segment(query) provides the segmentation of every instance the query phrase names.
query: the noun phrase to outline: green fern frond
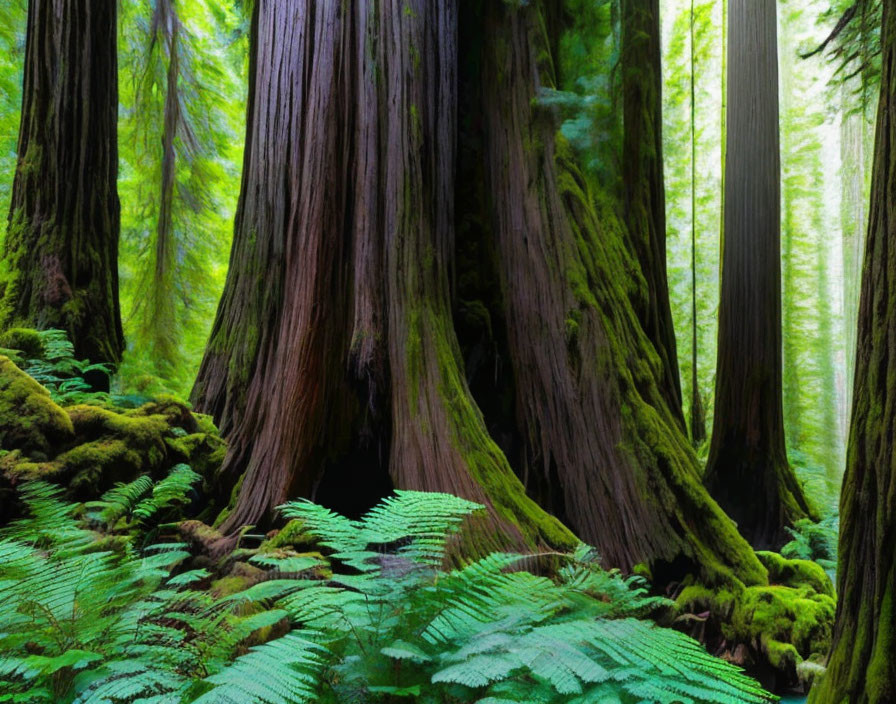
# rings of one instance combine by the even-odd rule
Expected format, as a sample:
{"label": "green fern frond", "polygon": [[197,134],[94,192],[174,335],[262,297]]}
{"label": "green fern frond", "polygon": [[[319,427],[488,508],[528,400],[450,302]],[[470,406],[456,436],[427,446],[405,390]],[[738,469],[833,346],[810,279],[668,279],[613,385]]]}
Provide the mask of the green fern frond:
{"label": "green fern frond", "polygon": [[220,672],[206,679],[216,687],[195,700],[195,704],[298,704],[316,702],[319,683],[325,667],[325,649],[306,634],[290,633],[283,637],[252,649]]}
{"label": "green fern frond", "polygon": [[124,484],[120,483],[102,495],[99,500],[86,503],[85,506],[88,510],[88,515],[90,519],[109,527],[113,526],[118,519],[132,512],[137,503],[148,493],[152,490],[153,484],[151,477],[143,475],[131,482]]}
{"label": "green fern frond", "polygon": [[195,484],[201,481],[201,477],[187,465],[180,464],[173,467],[167,476],[153,486],[151,495],[141,500],[133,509],[133,514],[138,521],[145,524],[155,515],[173,507],[186,505],[189,500],[187,496]]}

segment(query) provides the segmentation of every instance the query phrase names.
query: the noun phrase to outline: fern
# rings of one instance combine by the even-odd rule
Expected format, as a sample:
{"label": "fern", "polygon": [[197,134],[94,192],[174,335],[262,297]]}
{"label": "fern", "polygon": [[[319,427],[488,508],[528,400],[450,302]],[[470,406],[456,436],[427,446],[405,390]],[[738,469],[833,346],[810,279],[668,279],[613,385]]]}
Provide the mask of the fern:
{"label": "fern", "polygon": [[248,702],[263,702],[267,704],[301,704],[318,701],[316,693],[325,661],[322,646],[305,635],[290,633],[284,637],[255,648],[220,673],[211,677],[206,681],[215,685],[214,689],[195,700],[197,704],[244,704]]}
{"label": "fern", "polygon": [[165,478],[156,483],[148,476],[144,475],[129,483],[117,485],[105,493],[99,500],[86,503],[89,519],[109,531],[115,528],[120,521],[124,521],[125,527],[150,528],[154,518],[164,515],[174,508],[186,505],[189,501],[188,495],[201,477],[186,464],[180,464],[173,467]]}
{"label": "fern", "polygon": [[42,344],[43,352],[39,358],[27,359],[22,366],[24,371],[48,389],[54,401],[61,404],[108,401],[111,397],[107,393],[95,391],[84,378],[93,373],[100,373],[111,376],[111,369],[106,364],[91,364],[88,360],[76,360],[73,346],[64,330],[49,329],[37,332]]}
{"label": "fern", "polygon": [[836,515],[816,523],[808,519],[802,519],[796,522],[795,526],[787,529],[793,539],[781,548],[781,554],[790,559],[800,559],[816,561],[833,579],[836,573],[839,526],[839,519]]}
{"label": "fern", "polygon": [[[7,527],[0,539],[0,700],[89,704],[185,702],[255,704],[444,701],[577,703],[600,702],[763,703],[771,700],[759,685],[685,636],[642,619],[668,602],[649,595],[642,580],[602,570],[595,552],[586,546],[560,558],[566,563],[551,577],[526,572],[531,556],[495,553],[459,568],[444,569],[447,540],[477,505],[447,495],[399,492],[356,522],[305,501],[286,505],[283,513],[302,522],[305,534],[315,537],[329,557],[281,548],[239,551],[240,557],[267,571],[254,585],[220,599],[196,588],[214,575],[205,567],[172,573],[189,556],[182,543],[157,544],[138,553],[126,540],[114,543],[82,525],[78,508],[62,503],[57,489],[36,483],[21,489],[31,515]],[[91,506],[86,518],[92,526],[107,526],[137,515],[141,505],[153,517],[189,487],[188,469],[182,468],[158,484],[139,481],[117,487]],[[288,632],[263,643],[274,627]]]}

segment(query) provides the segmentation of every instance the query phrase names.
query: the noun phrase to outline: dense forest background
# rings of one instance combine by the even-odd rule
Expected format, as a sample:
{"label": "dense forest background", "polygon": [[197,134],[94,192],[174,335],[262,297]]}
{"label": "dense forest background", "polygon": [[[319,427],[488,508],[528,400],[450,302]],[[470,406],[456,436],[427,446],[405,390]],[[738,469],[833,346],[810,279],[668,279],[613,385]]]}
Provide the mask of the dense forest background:
{"label": "dense forest background", "polygon": [[[238,0],[149,0],[88,6],[63,0],[55,17],[43,0],[10,0],[0,7],[0,212],[11,212],[3,248],[0,341],[0,550],[0,593],[13,605],[0,619],[0,691],[12,701],[173,702],[383,701],[477,702],[768,702],[770,694],[798,692],[883,703],[896,693],[887,620],[892,613],[888,460],[893,390],[888,365],[888,279],[890,105],[896,49],[896,15],[874,0],[512,0],[456,6],[443,0],[338,5]],[[29,233],[51,241],[61,209],[43,194],[42,176],[58,179],[71,164],[91,163],[90,207],[67,202],[89,288],[74,291],[49,257],[29,264]],[[57,25],[61,16],[83,20],[97,69],[63,61],[90,101],[50,84],[40,57],[87,51]],[[72,301],[34,313],[34,271]],[[102,286],[119,292],[93,309]],[[74,132],[83,117],[97,133]]]}
{"label": "dense forest background", "polygon": [[[247,19],[236,4],[214,3],[162,4],[183,28],[172,38],[155,16],[155,2],[128,3],[119,20],[120,86],[120,196],[122,208],[121,298],[128,351],[118,379],[127,390],[167,389],[189,396],[225,279],[239,184],[247,81]],[[858,299],[877,98],[873,67],[854,74],[860,63],[800,57],[816,47],[844,8],[822,0],[788,0],[779,6],[783,184],[782,219],[784,295],[785,420],[790,460],[814,497],[831,511],[836,503],[844,463]],[[716,360],[723,160],[724,104],[725,3],[664,0],[661,4],[663,60],[663,143],[666,190],[668,277],[679,357],[684,412],[692,433],[695,387],[704,421],[697,437],[706,439],[712,426]],[[588,69],[572,86],[592,104],[562,129],[588,156],[590,168],[611,180],[619,180],[619,143],[608,137],[621,129],[614,94],[621,30],[613,3],[587,3],[590,26],[584,46],[570,48],[571,58],[587,51]],[[24,45],[25,2],[13,0],[3,8],[2,123],[0,130],[0,210],[7,211],[16,157]],[[168,224],[158,239],[164,160],[175,163]],[[167,125],[172,134],[173,155],[157,149]],[[165,113],[169,86],[175,86],[176,114]]]}
{"label": "dense forest background", "polygon": [[[248,20],[237,4],[196,2],[181,5],[145,2],[123,6],[120,42],[119,192],[122,205],[121,300],[128,350],[118,379],[125,391],[167,390],[188,396],[196,375],[226,275],[240,176],[248,65]],[[789,459],[815,499],[832,512],[836,504],[844,464],[861,266],[877,100],[873,67],[857,72],[857,58],[842,67],[839,57],[800,57],[816,47],[845,8],[821,0],[789,0],[779,5],[779,39],[783,181],[782,220],[784,287],[784,409]],[[663,144],[666,191],[668,276],[681,376],[683,410],[693,435],[695,388],[703,421],[696,433],[699,447],[711,432],[716,364],[724,128],[725,3],[664,0],[661,4],[663,61]],[[611,139],[621,128],[614,83],[618,78],[620,27],[614,3],[588,3],[588,35],[566,37],[568,42],[589,42],[569,49],[570,58],[587,51],[587,70],[570,87],[588,98],[589,108],[566,122],[562,131],[587,154],[589,167],[611,182],[619,180],[619,142]],[[0,210],[6,213],[16,158],[24,48],[25,2],[13,0],[3,8],[0,150]],[[182,28],[172,38],[155,14],[170,12]],[[163,169],[174,168],[170,194],[162,195]],[[157,149],[166,129],[171,133],[172,153]],[[162,216],[158,202],[168,200],[171,213]],[[176,110],[166,103],[172,85]],[[160,231],[159,217],[171,218]]]}

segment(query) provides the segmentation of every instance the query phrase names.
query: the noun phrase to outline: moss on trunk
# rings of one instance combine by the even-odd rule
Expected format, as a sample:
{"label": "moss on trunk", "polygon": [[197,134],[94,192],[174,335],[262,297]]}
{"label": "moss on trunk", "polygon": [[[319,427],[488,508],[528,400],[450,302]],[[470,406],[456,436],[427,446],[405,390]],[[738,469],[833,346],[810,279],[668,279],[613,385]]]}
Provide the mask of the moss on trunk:
{"label": "moss on trunk", "polygon": [[118,169],[117,130],[118,106],[116,0],[31,0],[29,4],[21,123],[18,144],[18,157],[0,275],[0,327],[23,325],[44,329],[61,328],[68,332],[78,358],[110,363],[119,362],[124,344],[120,318],[117,263],[120,217],[116,182]]}
{"label": "moss on trunk", "polygon": [[896,14],[892,3],[883,3],[881,96],[879,106],[868,232],[860,302],[855,382],[847,462],[840,503],[841,517],[838,577],[839,598],[833,646],[825,676],[809,697],[814,704],[879,704],[896,701],[896,552],[893,547],[896,536],[896,388],[896,202],[893,191],[896,168]]}

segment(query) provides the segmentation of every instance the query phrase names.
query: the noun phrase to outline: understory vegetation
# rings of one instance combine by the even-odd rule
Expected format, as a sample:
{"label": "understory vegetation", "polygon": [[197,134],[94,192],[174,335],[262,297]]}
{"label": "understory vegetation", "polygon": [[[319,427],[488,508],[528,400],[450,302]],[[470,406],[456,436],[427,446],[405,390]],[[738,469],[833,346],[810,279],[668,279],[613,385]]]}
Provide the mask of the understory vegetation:
{"label": "understory vegetation", "polygon": [[[0,357],[0,405],[19,384],[46,383],[46,406],[38,413],[4,421],[3,451],[5,526],[0,533],[0,691],[1,701],[102,703],[217,702],[284,704],[299,702],[570,702],[766,702],[775,699],[739,668],[711,655],[681,629],[710,642],[704,628],[709,608],[730,610],[727,657],[749,648],[774,658],[781,669],[795,668],[809,652],[824,653],[833,607],[829,582],[820,567],[769,553],[761,557],[780,586],[751,589],[737,596],[686,586],[674,600],[652,594],[645,579],[602,569],[597,551],[583,544],[570,553],[492,553],[472,561],[457,560],[466,522],[483,507],[446,494],[399,491],[356,521],[306,500],[281,506],[281,527],[261,536],[245,532],[234,545],[215,529],[211,486],[221,457],[208,421],[185,411],[204,431],[187,435],[184,417],[156,414],[161,403],[178,409],[177,402],[93,391],[83,377],[98,367],[75,360],[63,332],[19,329],[2,338],[8,357]],[[151,418],[160,456],[149,465],[113,453],[95,456],[83,466],[77,458],[113,446]],[[71,450],[41,462],[46,440],[64,424],[63,416],[101,418],[107,437],[92,441],[76,433]],[[782,552],[797,559],[824,557],[825,544],[808,524]],[[32,378],[14,367],[15,358]]]}
{"label": "understory vegetation", "polygon": [[0,697],[8,702],[260,703],[415,701],[542,702],[765,702],[771,700],[758,684],[681,633],[652,623],[647,617],[670,608],[673,602],[648,594],[642,579],[603,570],[594,551],[584,544],[570,554],[492,554],[459,567],[446,567],[450,543],[465,518],[482,507],[448,495],[400,491],[355,522],[310,502],[292,502],[281,507],[288,523],[253,548],[239,547],[225,558],[213,559],[214,530],[192,521],[163,523],[173,510],[189,504],[191,487],[202,478],[181,464],[156,483],[146,475],[107,491],[100,499],[76,505],[65,500],[60,486],[28,481],[17,488],[23,514],[0,533]]}

